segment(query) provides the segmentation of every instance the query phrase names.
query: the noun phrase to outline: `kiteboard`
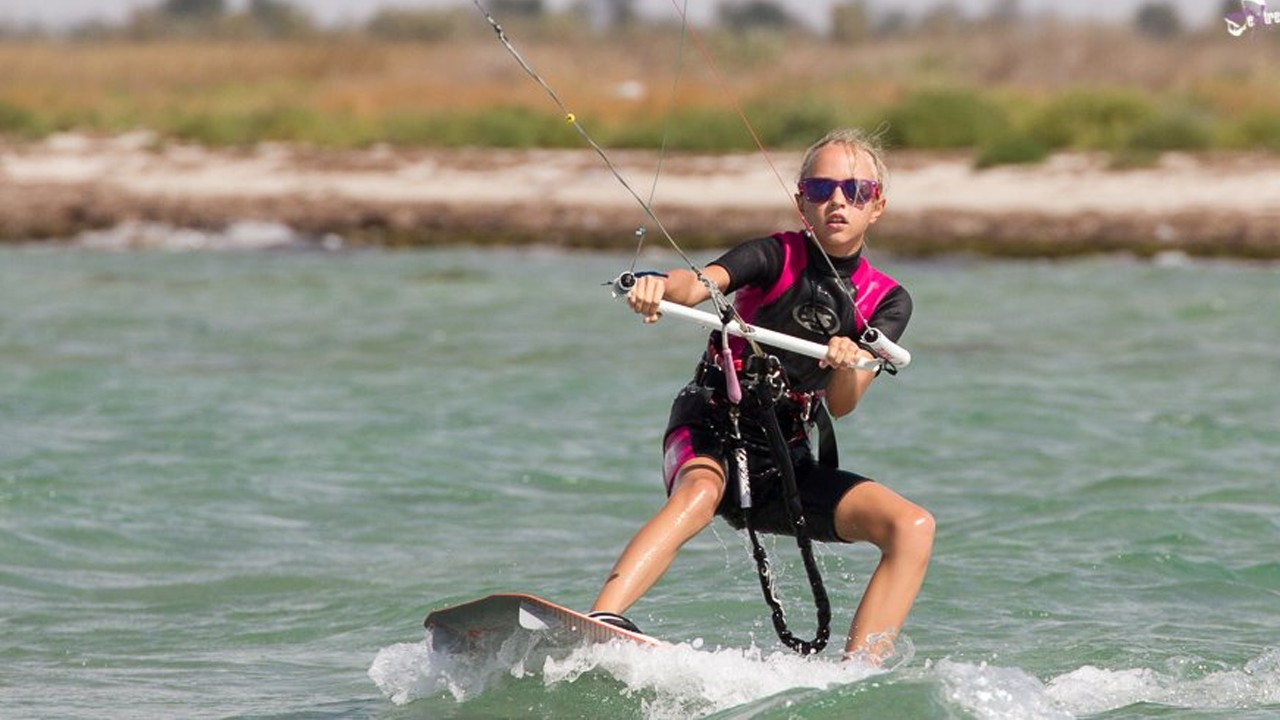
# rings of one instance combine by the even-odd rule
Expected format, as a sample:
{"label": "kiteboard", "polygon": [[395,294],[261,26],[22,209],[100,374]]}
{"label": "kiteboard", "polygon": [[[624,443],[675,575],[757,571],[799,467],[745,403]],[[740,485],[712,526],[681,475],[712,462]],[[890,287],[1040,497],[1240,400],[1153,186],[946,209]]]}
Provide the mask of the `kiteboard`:
{"label": "kiteboard", "polygon": [[434,611],[427,615],[423,625],[430,631],[433,650],[454,654],[494,655],[514,638],[529,637],[545,648],[570,650],[585,645],[618,641],[656,647],[660,642],[649,636],[617,627],[529,594],[495,594],[486,597]]}

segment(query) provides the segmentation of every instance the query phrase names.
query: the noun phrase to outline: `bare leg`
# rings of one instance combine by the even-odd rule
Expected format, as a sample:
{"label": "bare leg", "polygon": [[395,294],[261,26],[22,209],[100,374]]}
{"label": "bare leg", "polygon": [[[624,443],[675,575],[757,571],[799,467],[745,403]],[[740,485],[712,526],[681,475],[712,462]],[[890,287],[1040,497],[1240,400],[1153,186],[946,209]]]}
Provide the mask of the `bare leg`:
{"label": "bare leg", "polygon": [[710,524],[724,489],[724,473],[717,463],[705,457],[694,457],[681,468],[666,504],[634,536],[617,561],[591,609],[622,614],[652,587],[666,571],[683,545]]}
{"label": "bare leg", "polygon": [[870,542],[881,550],[881,559],[871,578],[852,622],[845,653],[866,652],[874,658],[883,658],[892,652],[894,639],[903,626],[924,579],[931,553],[935,527],[934,519],[930,513],[880,484],[870,482],[857,485],[842,498],[836,509],[836,531],[845,540]]}

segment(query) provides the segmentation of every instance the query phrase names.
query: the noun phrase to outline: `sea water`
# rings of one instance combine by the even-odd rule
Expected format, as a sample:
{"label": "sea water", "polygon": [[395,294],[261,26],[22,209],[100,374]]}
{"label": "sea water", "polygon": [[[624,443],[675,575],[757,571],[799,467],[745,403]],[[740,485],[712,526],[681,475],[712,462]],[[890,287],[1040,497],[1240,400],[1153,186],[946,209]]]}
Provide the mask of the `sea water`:
{"label": "sea water", "polygon": [[[704,333],[671,319],[645,327],[601,285],[632,264],[630,254],[521,250],[332,251],[305,245],[178,243],[184,250],[117,251],[100,237],[89,243],[0,248],[0,718],[1021,718],[1122,717],[1269,718],[1280,713],[1280,273],[1274,265],[1103,257],[1058,262],[874,259],[912,289],[917,311],[903,343],[915,356],[909,369],[877,381],[856,414],[837,423],[843,462],[929,508],[939,520],[935,556],[897,657],[885,668],[840,662],[835,647],[813,659],[788,653],[775,638],[743,538],[722,524],[689,543],[665,578],[628,614],[646,631],[672,644],[658,649],[607,646],[501,666],[466,666],[432,651],[421,620],[429,610],[499,591],[526,591],[584,609],[630,534],[662,503],[659,441],[670,399],[691,373]],[[877,557],[869,546],[818,548],[840,639]],[[813,608],[794,542],[768,540],[789,620],[800,637],[812,634]],[[673,256],[644,255],[639,268],[678,266]]]}

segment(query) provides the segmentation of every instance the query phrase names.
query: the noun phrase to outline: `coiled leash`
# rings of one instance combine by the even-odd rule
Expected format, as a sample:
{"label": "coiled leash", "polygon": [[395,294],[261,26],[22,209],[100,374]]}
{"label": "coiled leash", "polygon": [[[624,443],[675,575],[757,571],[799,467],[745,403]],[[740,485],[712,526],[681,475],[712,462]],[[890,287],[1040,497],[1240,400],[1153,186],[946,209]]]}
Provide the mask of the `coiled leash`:
{"label": "coiled leash", "polygon": [[777,417],[777,401],[787,389],[780,362],[773,356],[755,352],[746,358],[743,368],[744,382],[739,382],[732,362],[724,363],[727,389],[741,385],[749,392],[752,409],[761,417],[775,465],[779,470],[785,504],[809,582],[817,617],[817,628],[813,640],[798,639],[788,626],[785,613],[778,595],[768,556],[761,543],[751,518],[752,507],[746,445],[739,428],[740,403],[731,401],[730,411],[730,439],[734,469],[739,485],[739,499],[763,596],[771,611],[771,620],[778,638],[789,648],[803,655],[817,654],[827,645],[830,635],[831,610],[828,594],[812,549],[812,544],[787,443]]}

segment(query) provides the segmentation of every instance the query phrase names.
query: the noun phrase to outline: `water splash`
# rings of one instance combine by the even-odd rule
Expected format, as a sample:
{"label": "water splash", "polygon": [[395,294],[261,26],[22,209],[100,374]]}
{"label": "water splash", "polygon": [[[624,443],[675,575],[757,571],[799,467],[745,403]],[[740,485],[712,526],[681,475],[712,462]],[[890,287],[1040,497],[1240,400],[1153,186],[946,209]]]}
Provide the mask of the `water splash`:
{"label": "water splash", "polygon": [[985,720],[995,720],[999,718],[1039,718],[1045,720],[1069,720],[1074,716],[1049,696],[1041,682],[1021,669],[995,666],[986,663],[974,664],[956,662],[944,659],[938,662],[934,668],[941,682],[944,694],[950,702]]}
{"label": "water splash", "polygon": [[[1280,648],[1271,648],[1239,669],[1226,669],[1209,672],[1197,677],[1187,673],[1160,672],[1147,668],[1134,668],[1114,670],[1085,666],[1051,680],[1048,685],[1047,694],[1075,714],[1094,714],[1139,703],[1147,703],[1197,710],[1254,709],[1280,705]],[[1183,663],[1191,667],[1196,663]]]}
{"label": "water splash", "polygon": [[653,647],[614,643],[587,646],[557,656],[538,650],[535,643],[503,648],[495,657],[475,661],[432,650],[429,635],[423,642],[394,644],[379,651],[367,674],[394,704],[405,704],[418,699],[451,695],[458,703],[473,699],[492,687],[496,678],[539,676],[547,688],[571,685],[588,674],[605,673],[621,685],[622,694],[636,701],[644,717],[654,720],[682,720],[706,715],[799,689],[822,689],[849,684],[886,672],[879,667],[833,658],[803,657],[784,651],[766,653],[758,648],[704,650],[701,641]]}
{"label": "water splash", "polygon": [[563,660],[548,659],[543,669],[543,677],[548,686],[573,681],[586,672],[598,670],[606,672],[624,685],[628,694],[643,698],[644,716],[653,720],[676,720],[703,716],[799,689],[823,689],[854,683],[884,671],[870,665],[827,658],[803,657],[783,650],[765,654],[760,648],[703,650],[697,642],[651,648],[638,648],[617,644],[596,645],[579,649]]}
{"label": "water splash", "polygon": [[1186,659],[1175,659],[1170,662],[1171,671],[1163,672],[1148,668],[1105,669],[1086,665],[1042,683],[1022,669],[942,660],[925,666],[936,672],[949,702],[984,720],[1011,718],[1064,719],[1100,714],[1143,703],[1188,710],[1251,710],[1280,709],[1280,649],[1269,649],[1239,669],[1221,669],[1197,675],[1193,668],[1203,668],[1205,663]]}
{"label": "water splash", "polygon": [[428,630],[423,641],[415,643],[400,643],[379,650],[367,674],[394,704],[403,705],[417,699],[448,694],[459,702],[474,698],[485,692],[496,680],[504,676],[520,678],[530,674],[529,667],[540,667],[547,655],[536,650],[538,637],[519,633],[506,641],[492,657],[476,658],[436,651],[432,647],[431,634]]}

